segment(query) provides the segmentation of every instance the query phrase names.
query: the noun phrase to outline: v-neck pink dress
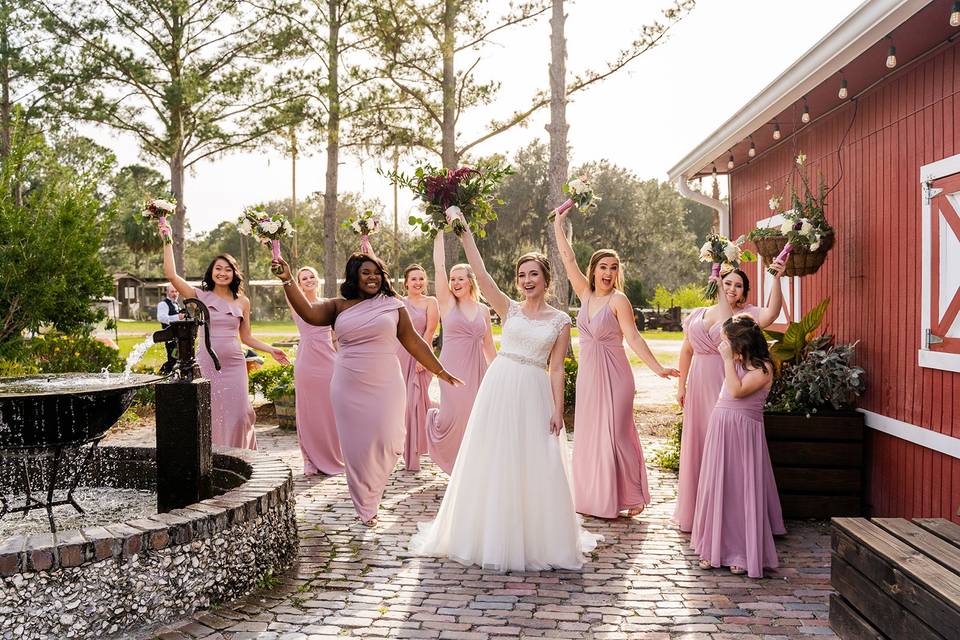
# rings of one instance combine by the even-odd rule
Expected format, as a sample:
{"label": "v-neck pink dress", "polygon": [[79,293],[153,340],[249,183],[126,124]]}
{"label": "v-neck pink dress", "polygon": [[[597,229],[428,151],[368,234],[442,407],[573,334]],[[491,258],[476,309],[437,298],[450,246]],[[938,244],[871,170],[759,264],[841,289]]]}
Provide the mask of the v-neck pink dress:
{"label": "v-neck pink dress", "polygon": [[651,502],[643,454],[633,417],[633,402],[636,390],[632,370],[623,345],[624,336],[608,301],[591,319],[588,296],[582,302],[577,319],[580,347],[576,392],[573,463],[573,480],[575,504],[578,512],[604,518],[617,518],[619,511],[645,506]]}
{"label": "v-neck pink dress", "polygon": [[[677,503],[673,519],[681,531],[690,532],[693,523],[704,443],[711,413],[717,402],[724,379],[723,361],[717,348],[722,339],[722,322],[718,322],[707,328],[703,322],[707,308],[696,308],[683,322],[684,333],[694,352],[688,375],[683,411],[683,427],[681,442]],[[758,320],[760,308],[753,305],[746,305],[734,313],[748,313]]]}
{"label": "v-neck pink dress", "polygon": [[[405,469],[415,471],[420,469],[420,456],[428,451],[426,428],[427,420],[427,413],[431,406],[429,388],[432,376],[431,372],[425,369],[418,373],[416,369],[417,361],[400,345],[397,352],[406,387],[405,440],[403,457]],[[426,309],[420,309],[405,299],[403,301],[415,330],[422,336],[427,326],[428,314]]]}

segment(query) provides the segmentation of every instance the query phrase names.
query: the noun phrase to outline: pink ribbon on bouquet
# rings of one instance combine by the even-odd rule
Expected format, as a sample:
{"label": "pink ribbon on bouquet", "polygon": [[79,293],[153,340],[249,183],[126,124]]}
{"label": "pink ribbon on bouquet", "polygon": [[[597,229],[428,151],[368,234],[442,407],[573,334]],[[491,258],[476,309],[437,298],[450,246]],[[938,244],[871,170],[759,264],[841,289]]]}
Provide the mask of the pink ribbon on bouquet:
{"label": "pink ribbon on bouquet", "polygon": [[369,255],[373,255],[373,251],[367,234],[362,234],[360,240],[360,252]]}
{"label": "pink ribbon on bouquet", "polygon": [[720,263],[712,263],[711,271],[711,275],[709,279],[710,282],[720,282],[720,271],[721,267]]}
{"label": "pink ribbon on bouquet", "polygon": [[[782,250],[775,259],[780,261],[786,263],[789,257],[792,252],[792,243],[787,242]],[[771,275],[776,275],[776,269],[771,265],[767,270]]]}
{"label": "pink ribbon on bouquet", "polygon": [[[279,239],[270,239],[273,260],[278,260],[280,257],[280,243]],[[279,267],[275,267],[271,269],[275,274],[280,274]]]}
{"label": "pink ribbon on bouquet", "polygon": [[548,217],[550,221],[553,221],[557,216],[562,214],[569,209],[575,205],[574,201],[570,198],[569,198],[553,211]]}
{"label": "pink ribbon on bouquet", "polygon": [[158,217],[158,225],[160,234],[163,239],[165,243],[172,243],[172,230],[168,224],[165,214]]}

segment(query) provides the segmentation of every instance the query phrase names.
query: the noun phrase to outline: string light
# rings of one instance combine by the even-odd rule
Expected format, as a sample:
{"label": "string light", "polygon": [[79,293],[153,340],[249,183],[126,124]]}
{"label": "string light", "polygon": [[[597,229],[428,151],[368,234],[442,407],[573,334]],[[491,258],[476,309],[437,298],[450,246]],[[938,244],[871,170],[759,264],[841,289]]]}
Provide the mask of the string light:
{"label": "string light", "polygon": [[712,176],[715,181],[717,177],[717,170],[716,165],[714,162],[712,165]]}
{"label": "string light", "polygon": [[840,87],[838,93],[838,98],[842,100],[848,98],[848,83],[845,78],[841,78]]}
{"label": "string light", "polygon": [[728,158],[727,167],[728,171],[733,169],[735,165],[735,161],[734,156],[731,150],[731,152]]}
{"label": "string light", "polygon": [[748,156],[751,158],[755,157],[756,153],[756,146],[753,140],[752,135],[749,136],[750,142],[750,146],[748,152]]}
{"label": "string light", "polygon": [[774,123],[773,132],[772,136],[774,140],[780,140],[782,135],[780,127],[778,123]]}
{"label": "string light", "polygon": [[896,67],[897,63],[896,53],[896,49],[893,43],[892,36],[887,36],[891,43],[888,49],[886,61],[886,66],[888,69],[892,69]]}
{"label": "string light", "polygon": [[809,123],[811,118],[810,113],[809,106],[808,106],[806,97],[804,95],[803,100],[804,105],[803,112],[801,116],[801,120],[804,124]]}
{"label": "string light", "polygon": [[950,26],[955,27],[960,27],[960,2],[953,2],[950,16],[949,21]]}

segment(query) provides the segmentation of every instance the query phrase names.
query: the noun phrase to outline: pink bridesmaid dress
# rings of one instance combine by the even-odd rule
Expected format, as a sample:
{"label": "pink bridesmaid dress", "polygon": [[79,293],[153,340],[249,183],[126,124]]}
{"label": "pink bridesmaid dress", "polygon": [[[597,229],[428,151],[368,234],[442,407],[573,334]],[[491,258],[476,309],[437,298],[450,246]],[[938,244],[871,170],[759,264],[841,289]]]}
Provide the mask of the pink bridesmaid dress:
{"label": "pink bridesmaid dress", "polygon": [[302,455],[305,475],[314,475],[319,472],[329,476],[343,473],[344,467],[330,394],[330,389],[336,355],[329,326],[318,326],[307,323],[294,310],[291,315],[298,328],[300,340],[294,365],[294,374],[296,397],[296,421],[298,438]]}
{"label": "pink bridesmaid dress", "polygon": [[[406,387],[406,403],[405,426],[406,434],[403,454],[405,469],[415,471],[420,470],[420,455],[427,453],[428,449],[426,431],[427,413],[431,406],[429,391],[432,374],[426,370],[416,373],[417,361],[400,345],[397,352]],[[415,330],[422,336],[427,326],[427,309],[420,310],[406,299],[402,300],[406,307]]]}
{"label": "pink bridesmaid dress", "polygon": [[[704,314],[708,308],[697,308],[683,322],[685,337],[693,348],[694,354],[688,375],[683,412],[683,426],[681,441],[677,503],[673,519],[681,531],[690,532],[693,524],[703,448],[710,416],[719,396],[724,376],[723,362],[717,348],[722,338],[722,322],[714,323],[708,330],[704,324]],[[748,313],[758,320],[760,309],[753,305],[746,305],[734,313]]]}
{"label": "pink bridesmaid dress", "polygon": [[580,344],[579,365],[577,374],[573,463],[573,480],[575,505],[577,512],[603,518],[617,518],[619,511],[646,506],[651,501],[643,454],[633,417],[633,402],[635,394],[635,382],[623,344],[623,335],[616,317],[606,303],[591,320],[589,316],[589,298],[582,301],[577,320]]}
{"label": "pink bridesmaid dress", "polygon": [[239,300],[228,300],[208,291],[196,288],[196,297],[207,306],[210,316],[210,333],[211,345],[221,364],[221,370],[217,371],[210,356],[202,345],[198,348],[196,358],[203,376],[211,382],[211,420],[212,442],[216,446],[253,449],[257,448],[254,426],[256,417],[248,392],[248,380],[246,364],[239,337],[239,328],[243,314],[243,309]]}
{"label": "pink bridesmaid dress", "polygon": [[483,351],[483,342],[485,334],[490,332],[489,308],[481,304],[473,320],[468,319],[456,303],[443,320],[443,343],[439,360],[447,371],[464,381],[464,385],[455,387],[440,381],[440,406],[430,410],[427,420],[427,433],[430,457],[448,476],[452,471],[480,384],[487,369],[487,364]]}
{"label": "pink bridesmaid dress", "polygon": [[403,449],[405,405],[405,387],[399,361],[396,355],[398,312],[404,303],[397,298],[381,295],[356,303],[338,315],[334,324],[339,346],[330,391],[346,472],[348,488],[357,513],[362,520],[368,521],[377,515],[379,504],[390,475]]}
{"label": "pink bridesmaid dress", "polygon": [[[755,578],[763,577],[763,568],[777,568],[778,560],[773,535],[786,534],[776,485],[765,437],[763,418],[763,407],[770,389],[763,388],[744,398],[734,399],[724,386],[711,415],[703,453],[690,546],[714,567],[734,565],[746,569],[749,576]],[[742,378],[748,372],[736,362],[738,377]]]}

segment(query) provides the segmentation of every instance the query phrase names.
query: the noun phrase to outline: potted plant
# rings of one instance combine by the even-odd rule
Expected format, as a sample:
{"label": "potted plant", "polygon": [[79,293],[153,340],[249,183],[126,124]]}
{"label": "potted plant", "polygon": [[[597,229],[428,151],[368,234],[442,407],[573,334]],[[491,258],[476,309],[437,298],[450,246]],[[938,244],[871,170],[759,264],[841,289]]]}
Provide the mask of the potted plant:
{"label": "potted plant", "polygon": [[[791,209],[781,212],[784,222],[778,227],[761,227],[752,230],[748,236],[757,248],[757,253],[762,256],[768,265],[778,258],[786,262],[784,276],[802,276],[812,274],[819,270],[834,243],[835,235],[825,216],[825,203],[828,192],[824,178],[820,175],[817,192],[812,190],[804,170],[806,156],[800,153],[795,160],[795,167],[800,179],[802,193],[790,186]],[[772,213],[777,213],[783,198],[778,195],[770,198],[769,206]]]}
{"label": "potted plant", "polygon": [[249,375],[249,383],[251,391],[260,393],[273,403],[280,428],[287,429],[296,429],[296,416],[294,378],[294,370],[293,365],[280,365],[275,367],[265,368],[254,372]]}
{"label": "potted plant", "polygon": [[860,516],[863,508],[864,428],[863,414],[854,411],[854,404],[865,388],[864,370],[853,363],[856,343],[838,345],[832,335],[817,333],[829,302],[827,298],[784,332],[766,331],[768,337],[774,341],[770,348],[775,366],[775,378],[765,409],[765,430],[785,518],[828,518],[834,516]]}

